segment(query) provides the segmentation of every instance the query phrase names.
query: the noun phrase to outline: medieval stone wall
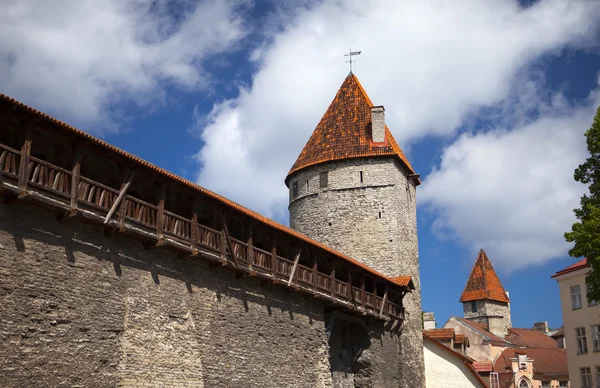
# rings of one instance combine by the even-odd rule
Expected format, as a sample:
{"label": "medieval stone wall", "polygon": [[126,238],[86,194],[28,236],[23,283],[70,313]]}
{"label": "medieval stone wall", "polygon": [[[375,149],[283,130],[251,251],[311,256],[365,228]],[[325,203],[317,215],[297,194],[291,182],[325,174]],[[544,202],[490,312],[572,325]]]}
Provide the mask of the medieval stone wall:
{"label": "medieval stone wall", "polygon": [[[253,278],[236,279],[233,272],[222,269],[210,270],[203,260],[183,260],[167,249],[144,250],[140,242],[119,234],[107,239],[100,227],[75,221],[59,223],[52,212],[21,202],[8,205],[0,202],[0,387],[108,386],[279,387],[396,387],[399,375],[400,356],[397,334],[381,321],[363,317],[344,318],[342,313],[335,321],[318,300],[279,286],[262,286]],[[346,331],[348,321],[363,328],[360,341],[354,340],[354,331]]]}
{"label": "medieval stone wall", "polygon": [[489,300],[476,300],[477,311],[473,313],[471,306],[471,302],[463,303],[464,318],[475,320],[488,326],[490,331],[499,336],[503,337],[507,334],[507,329],[512,327],[510,311],[510,305],[506,303]]}
{"label": "medieval stone wall", "polygon": [[[371,267],[388,276],[411,275],[417,289],[403,298],[408,318],[401,338],[402,360],[402,387],[424,387],[424,375],[420,285],[416,215],[416,187],[406,178],[406,172],[395,158],[372,158],[332,162],[311,167],[294,174],[289,181],[290,193],[290,226],[312,238],[337,250]],[[321,187],[321,173],[327,173],[327,187]],[[294,182],[298,182],[298,195],[294,197],[293,188]]]}
{"label": "medieval stone wall", "polygon": [[0,203],[0,387],[49,386],[178,386],[234,387],[249,386],[272,387],[331,387],[332,383],[328,357],[328,343],[322,305],[313,298],[304,298],[301,294],[274,286],[261,287],[256,279],[235,279],[234,273],[223,269],[211,270],[200,260],[181,260],[172,252],[160,249],[145,251],[139,242],[123,236],[105,237],[99,227],[76,222],[63,224],[56,221],[54,214],[27,204],[18,203],[10,206]]}

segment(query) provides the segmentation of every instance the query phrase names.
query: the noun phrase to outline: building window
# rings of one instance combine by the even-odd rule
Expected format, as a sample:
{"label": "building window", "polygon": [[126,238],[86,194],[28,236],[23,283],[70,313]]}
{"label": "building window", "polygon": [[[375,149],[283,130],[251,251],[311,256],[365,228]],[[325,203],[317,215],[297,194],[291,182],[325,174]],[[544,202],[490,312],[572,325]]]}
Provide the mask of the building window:
{"label": "building window", "polygon": [[310,190],[309,180],[306,180],[306,194],[308,194]]}
{"label": "building window", "polygon": [[320,188],[326,188],[328,185],[328,171],[325,171],[320,173]]}
{"label": "building window", "polygon": [[477,311],[477,305],[476,301],[472,301],[471,304],[471,311],[472,313],[476,313]]}
{"label": "building window", "polygon": [[583,367],[585,368],[580,368],[581,378],[581,379],[582,385],[581,383],[582,388],[592,388],[592,380],[591,371],[589,367]]}
{"label": "building window", "polygon": [[360,178],[360,182],[363,183],[363,171],[361,171],[359,172]]}
{"label": "building window", "polygon": [[578,309],[582,307],[581,294],[580,286],[578,285],[576,286],[572,286],[571,289],[572,305],[572,309]]}
{"label": "building window", "polygon": [[551,387],[550,382],[551,381],[542,381],[542,383],[541,387],[544,388],[549,388]]}
{"label": "building window", "polygon": [[600,325],[593,325],[592,328],[593,349],[594,352],[599,352],[600,350]]}
{"label": "building window", "polygon": [[296,198],[298,195],[298,182],[296,181],[294,181],[292,185],[292,198]]}
{"label": "building window", "polygon": [[559,383],[559,387],[562,388],[568,388],[568,381],[560,381]]}
{"label": "building window", "polygon": [[596,366],[596,373],[597,387],[599,387],[600,388],[600,366]]}
{"label": "building window", "polygon": [[491,372],[490,375],[490,388],[500,388],[498,372]]}
{"label": "building window", "polygon": [[576,332],[577,352],[577,354],[583,354],[588,352],[587,347],[585,328],[586,327],[575,328]]}
{"label": "building window", "polygon": [[530,388],[530,386],[528,382],[526,381],[528,380],[523,379],[522,380],[521,379],[518,387],[521,388]]}

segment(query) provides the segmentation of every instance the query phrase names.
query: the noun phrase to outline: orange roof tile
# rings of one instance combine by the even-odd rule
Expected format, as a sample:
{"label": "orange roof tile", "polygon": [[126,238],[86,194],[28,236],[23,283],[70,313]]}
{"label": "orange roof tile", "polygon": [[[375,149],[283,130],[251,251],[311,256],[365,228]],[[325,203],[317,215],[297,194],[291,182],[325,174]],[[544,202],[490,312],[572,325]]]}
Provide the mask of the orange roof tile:
{"label": "orange roof tile", "polygon": [[493,370],[493,366],[491,361],[475,361],[474,363],[473,361],[473,366],[477,372],[492,372]]}
{"label": "orange roof tile", "polygon": [[504,371],[506,367],[511,367],[511,358],[516,358],[516,354],[526,354],[528,358],[533,359],[533,367],[536,373],[542,375],[555,375],[559,374],[566,375],[568,374],[567,356],[565,349],[557,348],[553,349],[541,348],[524,348],[517,349],[511,348],[507,348],[497,357],[494,363],[494,370],[499,372]]}
{"label": "orange roof tile", "polygon": [[456,334],[455,339],[455,343],[461,343],[465,342],[465,338],[469,339],[462,334]]}
{"label": "orange roof tile", "polygon": [[355,75],[350,73],[343,82],[334,99],[323,116],[286,177],[286,184],[293,173],[310,166],[330,161],[377,156],[397,156],[411,174],[415,171],[400,148],[386,125],[385,130],[385,140],[382,145],[371,143],[371,108],[373,104]]}
{"label": "orange roof tile", "polygon": [[556,273],[552,276],[552,278],[568,273],[572,272],[588,267],[587,258],[585,258],[581,260]]}
{"label": "orange roof tile", "polygon": [[423,330],[423,334],[433,339],[450,339],[454,338],[455,334],[455,330],[452,328],[441,328],[437,329]]}
{"label": "orange roof tile", "polygon": [[[398,283],[370,267],[363,264],[327,246],[309,238],[305,235],[272,220],[238,204],[207,189],[169,172],[161,168],[131,154],[65,123],[50,116],[36,109],[26,105],[10,97],[0,93],[0,99],[11,103],[52,123],[70,131],[79,136],[90,141],[90,142],[131,160],[133,162],[150,169],[172,180],[184,185],[224,204],[262,223],[282,232],[304,241],[354,265],[361,268],[375,276],[387,280],[396,285],[403,286],[403,284]],[[410,276],[400,277],[404,279],[408,278],[407,284],[409,289],[414,289],[414,285]]]}
{"label": "orange roof tile", "polygon": [[509,328],[508,333],[505,338],[514,344],[519,346],[531,348],[558,348],[558,342],[554,339],[543,332],[536,329],[514,328]]}
{"label": "orange roof tile", "polygon": [[472,270],[465,288],[460,298],[460,302],[465,302],[486,299],[500,302],[509,303],[510,301],[491,263],[484,250],[481,249]]}
{"label": "orange roof tile", "polygon": [[411,276],[398,276],[394,277],[388,277],[391,281],[401,286],[408,286],[412,288],[414,288],[414,284],[412,280]]}

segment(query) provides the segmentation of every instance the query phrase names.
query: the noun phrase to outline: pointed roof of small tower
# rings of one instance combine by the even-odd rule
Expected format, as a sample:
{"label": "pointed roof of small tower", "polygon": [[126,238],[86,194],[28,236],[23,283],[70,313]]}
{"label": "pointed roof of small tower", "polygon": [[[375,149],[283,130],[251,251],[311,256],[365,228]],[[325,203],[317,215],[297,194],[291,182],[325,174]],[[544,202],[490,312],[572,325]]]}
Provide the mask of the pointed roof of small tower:
{"label": "pointed roof of small tower", "polygon": [[339,90],[286,177],[286,183],[293,173],[310,166],[330,161],[367,157],[384,156],[397,156],[411,174],[415,174],[413,168],[393,137],[386,124],[385,127],[385,141],[381,144],[371,142],[371,110],[373,104],[357,78],[353,73],[349,73]]}
{"label": "pointed roof of small tower", "polygon": [[484,250],[481,249],[472,270],[468,281],[460,299],[462,303],[466,302],[486,299],[506,303],[510,302],[505,290],[500,281],[491,263]]}

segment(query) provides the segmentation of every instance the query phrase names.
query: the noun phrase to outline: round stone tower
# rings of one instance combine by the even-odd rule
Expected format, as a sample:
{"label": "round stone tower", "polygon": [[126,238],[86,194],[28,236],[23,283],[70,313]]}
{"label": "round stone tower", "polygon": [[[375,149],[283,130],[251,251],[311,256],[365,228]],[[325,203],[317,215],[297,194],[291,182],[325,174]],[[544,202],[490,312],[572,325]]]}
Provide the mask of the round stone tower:
{"label": "round stone tower", "polygon": [[384,106],[374,106],[355,75],[350,72],[335,97],[288,174],[286,181],[289,191],[290,227],[353,258],[391,278],[399,276],[411,276],[416,289],[404,297],[406,313],[405,325],[400,338],[402,357],[402,387],[424,387],[421,303],[416,212],[416,188],[421,182],[385,124]]}

